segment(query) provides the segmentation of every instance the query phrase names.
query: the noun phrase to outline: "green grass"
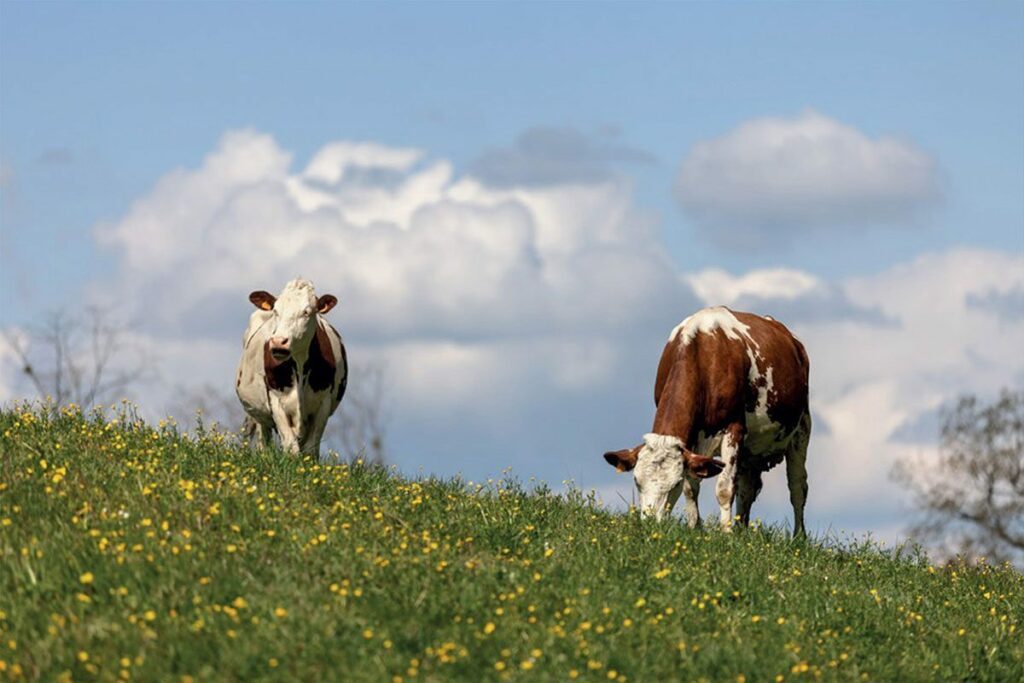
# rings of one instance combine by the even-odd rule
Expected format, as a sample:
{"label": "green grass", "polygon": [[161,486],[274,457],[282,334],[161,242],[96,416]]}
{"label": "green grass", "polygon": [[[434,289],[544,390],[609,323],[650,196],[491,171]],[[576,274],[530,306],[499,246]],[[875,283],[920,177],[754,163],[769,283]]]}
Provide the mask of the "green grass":
{"label": "green grass", "polygon": [[1024,577],[1006,567],[931,568],[922,558],[898,557],[865,544],[829,545],[791,541],[777,530],[689,531],[675,521],[660,524],[602,510],[581,494],[561,496],[503,481],[478,488],[458,481],[406,480],[384,469],[352,465],[331,466],[239,448],[218,434],[180,435],[172,428],[154,429],[130,420],[16,409],[0,416],[0,678],[100,680],[505,680],[778,680],[1019,680],[1024,660]]}

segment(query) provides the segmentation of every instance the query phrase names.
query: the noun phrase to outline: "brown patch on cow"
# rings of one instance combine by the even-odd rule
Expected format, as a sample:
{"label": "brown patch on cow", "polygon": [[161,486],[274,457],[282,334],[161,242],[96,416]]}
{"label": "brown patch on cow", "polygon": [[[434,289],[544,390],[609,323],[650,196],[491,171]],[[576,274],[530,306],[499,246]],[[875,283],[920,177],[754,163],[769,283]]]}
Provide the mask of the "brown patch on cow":
{"label": "brown patch on cow", "polygon": [[276,297],[273,295],[265,291],[260,290],[251,292],[248,299],[258,308],[267,311],[272,309],[276,301]]}
{"label": "brown patch on cow", "polygon": [[666,344],[660,359],[657,371],[654,390],[654,402],[656,407],[659,405],[661,397],[670,374],[680,352],[681,344],[676,344],[674,338]]}
{"label": "brown patch on cow", "polygon": [[624,472],[632,470],[636,464],[639,452],[643,445],[639,445],[633,448],[607,452],[603,455],[604,459],[611,465],[615,467],[618,472]]}
{"label": "brown patch on cow", "polygon": [[271,390],[283,391],[291,387],[295,381],[295,361],[290,357],[283,361],[276,361],[271,353],[269,341],[264,343],[264,362],[265,380],[267,388]]}
{"label": "brown patch on cow", "polygon": [[687,346],[673,339],[668,345],[675,348],[665,350],[670,356],[666,374],[660,394],[652,432],[679,437],[687,447],[694,446],[701,431],[707,434],[717,433],[729,425],[742,420],[748,385],[749,361],[743,344],[730,339],[720,330],[712,334],[698,333]]}
{"label": "brown patch on cow", "polygon": [[329,389],[333,384],[337,366],[331,346],[329,337],[322,325],[317,325],[315,338],[310,345],[309,356],[303,370],[310,388],[317,392]]}

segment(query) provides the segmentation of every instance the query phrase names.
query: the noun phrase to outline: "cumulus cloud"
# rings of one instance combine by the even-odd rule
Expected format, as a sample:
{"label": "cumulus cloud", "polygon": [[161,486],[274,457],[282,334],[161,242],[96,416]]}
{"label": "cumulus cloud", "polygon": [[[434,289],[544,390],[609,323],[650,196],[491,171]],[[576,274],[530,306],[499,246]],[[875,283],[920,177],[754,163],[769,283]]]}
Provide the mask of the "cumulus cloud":
{"label": "cumulus cloud", "polygon": [[872,138],[855,128],[808,110],[794,119],[764,118],[748,121],[722,136],[695,144],[683,161],[675,183],[675,198],[700,231],[720,245],[739,248],[757,248],[786,242],[807,231],[862,229],[871,226],[909,223],[941,197],[941,177],[936,159],[908,141],[886,136]]}
{"label": "cumulus cloud", "polygon": [[469,172],[489,185],[497,187],[531,187],[578,183],[593,183],[605,181],[613,177],[615,167],[622,164],[650,164],[655,160],[649,153],[616,143],[614,130],[601,135],[591,136],[572,128],[536,127],[523,132],[511,147],[490,149],[470,165]]}
{"label": "cumulus cloud", "polygon": [[[97,239],[119,256],[120,273],[93,293],[100,299],[127,299],[151,333],[168,336],[166,344],[236,338],[249,313],[246,295],[252,289],[274,290],[300,274],[341,299],[336,315],[342,332],[393,367],[402,400],[426,410],[455,405],[477,411],[504,405],[523,387],[538,386],[569,392],[610,380],[628,366],[620,340],[655,329],[655,338],[697,304],[688,286],[679,279],[654,235],[652,219],[634,208],[630,184],[619,176],[547,187],[495,187],[472,175],[456,176],[449,161],[428,158],[422,151],[366,143],[334,142],[317,151],[303,169],[293,169],[293,157],[271,137],[251,130],[228,133],[198,168],[172,170],[115,223],[97,228]],[[499,387],[481,399],[480,386]]]}
{"label": "cumulus cloud", "polygon": [[268,136],[245,130],[227,135],[198,169],[172,171],[120,221],[97,230],[100,242],[121,254],[122,274],[115,291],[133,291],[152,323],[164,329],[217,332],[212,311],[244,298],[244,288],[274,288],[300,273],[335,291],[342,299],[350,327],[374,337],[522,335],[596,324],[621,326],[646,318],[661,302],[692,302],[652,237],[650,221],[633,208],[630,187],[622,180],[532,190],[492,188],[471,177],[455,178],[449,161],[420,162],[420,152],[369,145],[332,144],[319,151],[303,172],[290,171],[291,156]]}
{"label": "cumulus cloud", "polygon": [[893,319],[885,317],[877,307],[860,306],[853,303],[838,284],[827,282],[807,272],[783,268],[756,270],[737,276],[720,269],[708,269],[683,277],[707,306],[725,305],[733,308],[771,316],[788,323],[802,323],[827,320],[859,321],[877,324],[893,324]]}
{"label": "cumulus cloud", "polygon": [[[895,529],[905,515],[901,493],[886,480],[895,459],[934,450],[934,441],[914,427],[960,391],[990,392],[1024,377],[1024,324],[984,303],[1024,288],[1024,258],[994,251],[959,249],[930,254],[875,274],[833,282],[802,271],[778,268],[736,274],[714,269],[681,275],[668,259],[648,216],[636,208],[629,183],[617,175],[555,184],[494,184],[416,149],[344,142],[325,145],[303,167],[271,137],[250,130],[229,133],[197,168],[172,170],[114,223],[97,228],[97,238],[118,257],[118,273],[92,292],[97,299],[120,300],[133,309],[163,362],[164,375],[230,388],[250,289],[274,289],[301,274],[342,300],[331,316],[347,339],[351,358],[386,365],[395,419],[395,462],[407,470],[489,477],[512,463],[520,474],[601,487],[611,501],[630,498],[630,479],[615,476],[599,456],[605,449],[632,444],[650,427],[654,370],[668,329],[701,305],[722,303],[780,317],[805,342],[811,358],[815,435],[812,440],[810,520],[818,527]],[[769,477],[758,513],[770,519],[789,519],[785,479],[780,468]],[[705,490],[704,512],[714,504]]]}
{"label": "cumulus cloud", "polygon": [[1000,318],[1010,322],[1024,320],[1024,286],[1018,286],[1007,288],[994,288],[980,294],[974,293],[968,295],[967,300],[968,306],[995,312]]}
{"label": "cumulus cloud", "polygon": [[17,345],[23,349],[26,345],[29,337],[24,329],[14,326],[9,326],[3,330],[0,336],[0,405],[6,404],[16,399],[23,398],[30,395],[31,388],[22,371],[22,363],[13,345]]}

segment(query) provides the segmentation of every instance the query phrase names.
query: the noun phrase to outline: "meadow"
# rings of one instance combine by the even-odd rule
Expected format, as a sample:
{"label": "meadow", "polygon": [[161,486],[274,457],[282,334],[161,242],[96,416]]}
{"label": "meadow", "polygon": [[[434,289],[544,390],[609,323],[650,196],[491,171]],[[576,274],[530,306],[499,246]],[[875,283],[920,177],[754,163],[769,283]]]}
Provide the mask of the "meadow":
{"label": "meadow", "polygon": [[1024,576],[1008,567],[931,566],[921,554],[884,550],[862,541],[792,541],[781,529],[757,528],[727,535],[715,530],[687,530],[676,520],[658,523],[603,509],[587,496],[509,481],[410,480],[388,469],[355,463],[330,465],[242,447],[225,435],[200,428],[187,435],[171,423],[151,427],[130,416],[18,407],[0,413],[0,679],[194,681],[314,680],[387,681],[585,680],[590,681],[1019,680],[1024,669]]}

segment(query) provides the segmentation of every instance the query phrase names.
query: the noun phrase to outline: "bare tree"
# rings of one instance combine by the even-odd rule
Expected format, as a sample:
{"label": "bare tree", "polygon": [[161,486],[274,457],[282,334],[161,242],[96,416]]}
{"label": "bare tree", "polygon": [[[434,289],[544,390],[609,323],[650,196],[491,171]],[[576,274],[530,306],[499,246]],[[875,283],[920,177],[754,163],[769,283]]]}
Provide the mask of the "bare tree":
{"label": "bare tree", "polygon": [[119,398],[131,386],[145,378],[147,365],[140,350],[127,341],[128,328],[113,321],[107,312],[97,307],[88,307],[82,315],[75,315],[62,311],[51,313],[43,325],[28,328],[22,336],[5,329],[4,338],[16,355],[23,373],[31,383],[39,398],[51,398],[58,407],[73,403],[87,407]]}
{"label": "bare tree", "polygon": [[942,546],[950,554],[959,554],[969,559],[983,556],[991,561],[1024,562],[1024,391],[1004,390],[996,401],[986,405],[973,395],[962,396],[955,406],[943,415],[938,462],[925,462],[920,459],[898,463],[892,472],[895,480],[907,486],[914,496],[922,517],[910,532],[925,544]]}
{"label": "bare tree", "polygon": [[342,455],[352,459],[360,458],[369,463],[380,464],[385,463],[388,419],[386,404],[386,373],[383,365],[371,363],[350,366],[350,382],[334,422],[329,422],[325,441]]}

